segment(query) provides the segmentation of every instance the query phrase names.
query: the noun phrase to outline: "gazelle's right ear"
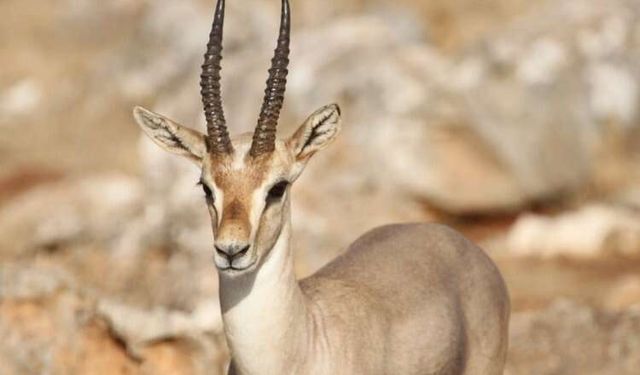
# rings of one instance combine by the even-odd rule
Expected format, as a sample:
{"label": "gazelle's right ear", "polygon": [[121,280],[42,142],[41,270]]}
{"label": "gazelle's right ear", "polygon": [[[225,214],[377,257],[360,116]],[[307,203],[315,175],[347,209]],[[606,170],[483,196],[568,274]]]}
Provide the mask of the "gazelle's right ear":
{"label": "gazelle's right ear", "polygon": [[197,131],[183,126],[163,116],[140,107],[135,107],[133,113],[135,120],[145,133],[148,136],[157,144],[164,149],[172,153],[179,155],[184,156],[197,163],[201,163],[202,159],[206,153],[206,140],[205,135]]}

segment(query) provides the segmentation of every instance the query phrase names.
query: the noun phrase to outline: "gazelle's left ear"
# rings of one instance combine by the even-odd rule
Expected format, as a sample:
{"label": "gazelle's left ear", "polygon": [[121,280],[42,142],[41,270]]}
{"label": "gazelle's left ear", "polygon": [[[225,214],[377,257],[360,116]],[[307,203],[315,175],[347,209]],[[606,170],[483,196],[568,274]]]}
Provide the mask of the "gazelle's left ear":
{"label": "gazelle's left ear", "polygon": [[199,164],[206,153],[205,135],[195,130],[183,126],[163,116],[140,107],[135,107],[133,112],[135,120],[145,133],[148,136],[157,144],[165,150],[178,155],[184,156]]}
{"label": "gazelle's left ear", "polygon": [[331,104],[318,110],[310,116],[290,138],[287,142],[287,144],[293,152],[297,160],[301,162],[306,162],[312,155],[328,146],[337,136],[341,128],[341,110],[337,104]]}

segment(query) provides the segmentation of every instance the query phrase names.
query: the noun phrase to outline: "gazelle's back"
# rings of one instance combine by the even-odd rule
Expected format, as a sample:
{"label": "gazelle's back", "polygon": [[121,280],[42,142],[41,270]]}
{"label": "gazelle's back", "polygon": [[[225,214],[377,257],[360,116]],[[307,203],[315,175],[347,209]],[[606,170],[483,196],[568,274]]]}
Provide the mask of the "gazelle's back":
{"label": "gazelle's back", "polygon": [[[351,245],[347,252],[301,283],[303,290],[316,304],[325,323],[327,341],[340,343],[341,348],[333,348],[337,355],[344,352],[346,363],[371,363],[371,373],[400,374],[501,374],[506,353],[509,310],[509,298],[503,280],[494,264],[482,250],[456,232],[444,226],[429,224],[386,225],[370,231]],[[348,366],[339,373],[349,374]],[[381,335],[387,340],[379,343]]]}

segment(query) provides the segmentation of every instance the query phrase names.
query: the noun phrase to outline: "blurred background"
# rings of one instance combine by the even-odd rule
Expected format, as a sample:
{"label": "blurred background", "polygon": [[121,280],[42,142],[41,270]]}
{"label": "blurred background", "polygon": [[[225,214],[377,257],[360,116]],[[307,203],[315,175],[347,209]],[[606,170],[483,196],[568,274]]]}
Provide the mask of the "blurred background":
{"label": "blurred background", "polygon": [[[291,74],[280,132],[287,136],[316,108],[334,101],[342,104],[345,127],[340,139],[313,161],[293,190],[294,241],[299,275],[304,277],[323,265],[369,228],[391,222],[436,221],[453,226],[481,245],[498,264],[509,286],[513,306],[507,374],[637,374],[640,361],[640,6],[638,0],[292,0],[294,19]],[[144,138],[130,116],[133,105],[144,105],[194,128],[203,129],[198,78],[215,0],[0,0],[0,297],[0,374],[222,374],[227,358],[217,301],[217,278],[212,260],[212,236],[196,169],[188,162],[165,153]],[[280,1],[272,0],[228,0],[223,68],[224,100],[232,134],[254,129],[278,25]]]}

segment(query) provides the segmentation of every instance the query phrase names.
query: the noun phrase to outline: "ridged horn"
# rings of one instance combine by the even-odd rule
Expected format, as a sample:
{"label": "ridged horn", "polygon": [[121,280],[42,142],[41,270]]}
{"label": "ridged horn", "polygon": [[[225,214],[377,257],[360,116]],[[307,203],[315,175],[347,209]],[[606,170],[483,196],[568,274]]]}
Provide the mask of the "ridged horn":
{"label": "ridged horn", "polygon": [[221,74],[222,47],[225,5],[225,0],[218,0],[216,8],[213,22],[202,67],[201,82],[200,81],[203,107],[207,125],[207,131],[208,135],[207,140],[209,151],[213,153],[224,154],[233,153],[233,148],[226,125],[222,102],[221,91]]}
{"label": "ridged horn", "polygon": [[290,8],[288,0],[282,0],[281,21],[279,35],[266,86],[264,99],[255,132],[254,132],[250,155],[254,157],[268,153],[273,152],[275,148],[276,132],[278,121],[283,104],[286,87],[289,61],[290,29]]}

